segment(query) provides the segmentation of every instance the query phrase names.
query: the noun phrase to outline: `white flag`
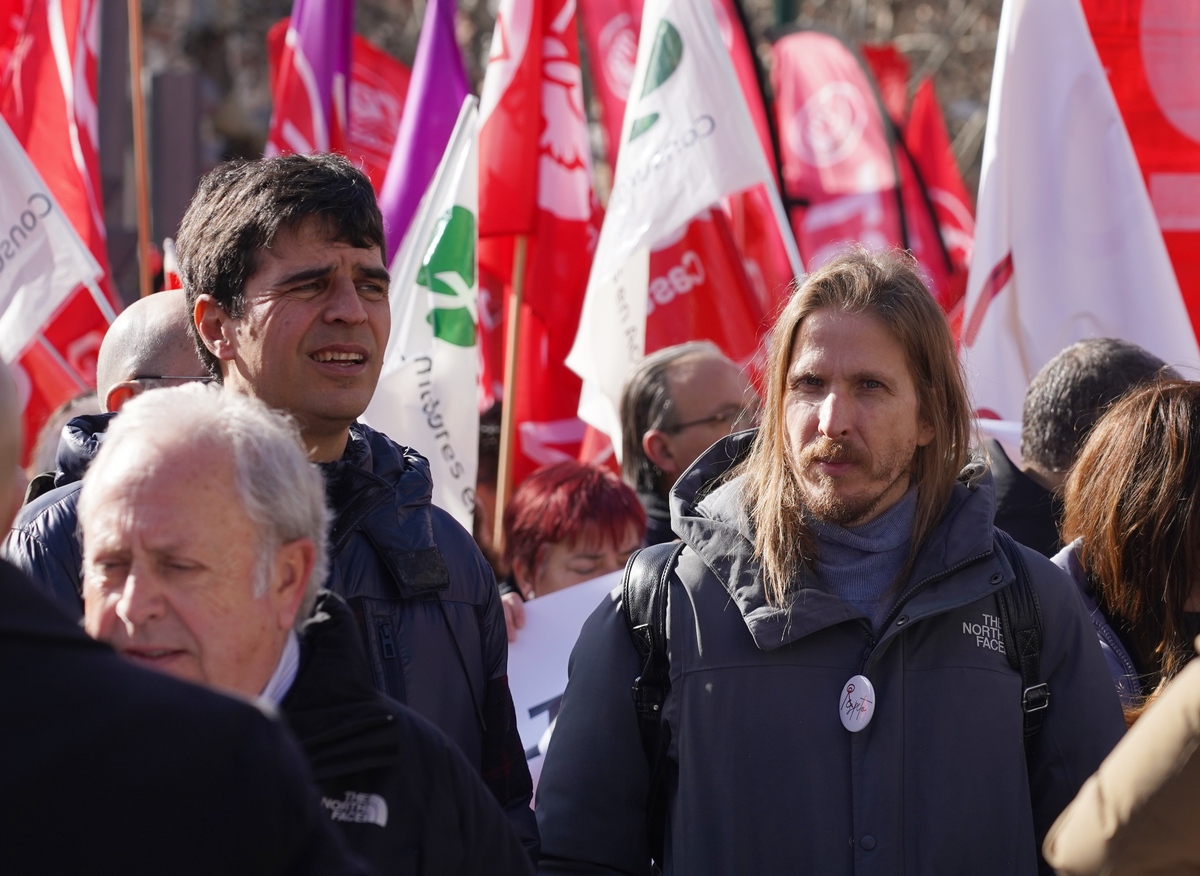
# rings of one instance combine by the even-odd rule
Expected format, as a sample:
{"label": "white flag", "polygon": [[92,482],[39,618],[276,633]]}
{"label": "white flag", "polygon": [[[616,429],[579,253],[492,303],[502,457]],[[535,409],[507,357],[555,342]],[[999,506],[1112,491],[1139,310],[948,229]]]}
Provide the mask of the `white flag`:
{"label": "white flag", "polygon": [[775,177],[768,167],[710,3],[687,0],[648,0],[644,8],[637,60],[625,115],[613,188],[590,275],[580,325],[566,364],[584,380],[579,416],[608,435],[619,448],[618,398],[627,375],[644,354],[649,253],[656,243],[680,230],[693,216],[725,197],[761,183],[775,192]]}
{"label": "white flag", "polygon": [[391,300],[392,328],[379,384],[363,418],[368,424],[428,457],[433,477],[433,501],[471,530],[478,459],[478,378],[477,309],[478,115],[476,98],[467,97],[442,160],[391,266]]}
{"label": "white flag", "polygon": [[1026,385],[1044,364],[1066,346],[1086,337],[1117,337],[1139,344],[1175,366],[1193,367],[1200,363],[1200,351],[1129,139],[1078,0],[1006,0],[1001,17],[984,149],[974,250],[962,325],[962,356],[977,410],[1006,420],[1020,419]]}
{"label": "white flag", "polygon": [[5,170],[0,176],[0,358],[13,363],[36,337],[61,305],[81,286],[95,289],[102,270],[59,207],[49,189],[4,120],[0,117],[0,166]]}

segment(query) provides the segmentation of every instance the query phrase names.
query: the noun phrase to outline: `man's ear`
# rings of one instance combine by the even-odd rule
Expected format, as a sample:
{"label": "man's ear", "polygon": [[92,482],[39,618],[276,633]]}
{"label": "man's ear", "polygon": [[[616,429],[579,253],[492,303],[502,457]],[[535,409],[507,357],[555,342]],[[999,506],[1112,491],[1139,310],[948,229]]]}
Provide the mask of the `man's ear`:
{"label": "man's ear", "polygon": [[112,386],[108,391],[104,400],[104,411],[109,412],[116,412],[131,398],[141,393],[145,388],[136,380],[126,380]]}
{"label": "man's ear", "polygon": [[292,630],[304,598],[307,584],[315,562],[315,546],[311,539],[299,538],[282,545],[276,550],[271,581],[267,597],[272,600],[280,630]]}
{"label": "man's ear", "polygon": [[219,302],[210,294],[202,294],[197,297],[193,312],[193,319],[200,336],[208,350],[217,358],[223,360],[233,360],[235,352],[234,338],[235,328],[234,321]]}
{"label": "man's ear", "polygon": [[670,477],[676,477],[681,473],[675,459],[669,436],[665,432],[658,430],[650,430],[642,436],[642,447],[647,459],[661,471]]}

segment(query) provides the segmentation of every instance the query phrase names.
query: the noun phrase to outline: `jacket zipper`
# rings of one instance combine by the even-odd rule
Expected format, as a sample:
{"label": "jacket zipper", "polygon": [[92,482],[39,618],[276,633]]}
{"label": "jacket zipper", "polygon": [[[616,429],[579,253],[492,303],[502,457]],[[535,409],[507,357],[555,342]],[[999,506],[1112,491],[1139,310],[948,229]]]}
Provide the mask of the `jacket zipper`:
{"label": "jacket zipper", "polygon": [[[880,627],[881,636],[890,626],[908,601],[928,586],[946,578],[959,571],[982,560],[994,555],[996,551],[992,550],[962,561],[951,567],[924,579],[911,586],[901,597],[886,616],[885,621]],[[879,640],[873,630],[867,634],[866,645],[863,652],[860,673],[865,675],[867,664],[874,651]]]}

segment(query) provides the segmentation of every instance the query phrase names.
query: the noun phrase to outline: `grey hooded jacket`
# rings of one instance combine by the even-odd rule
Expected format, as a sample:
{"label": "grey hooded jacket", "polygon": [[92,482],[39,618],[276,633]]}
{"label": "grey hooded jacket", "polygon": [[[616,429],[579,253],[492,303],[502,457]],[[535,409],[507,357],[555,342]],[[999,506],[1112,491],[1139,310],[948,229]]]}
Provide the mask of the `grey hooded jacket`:
{"label": "grey hooded jacket", "polygon": [[[972,488],[956,485],[944,517],[915,559],[914,571],[877,635],[866,618],[809,577],[787,612],[767,606],[734,479],[704,498],[705,487],[726,472],[754,436],[743,432],[710,449],[677,484],[671,500],[675,529],[686,543],[669,590],[668,630],[671,688],[663,710],[669,732],[665,874],[1032,874],[1040,870],[1039,845],[1053,820],[1124,732],[1119,704],[1076,587],[1043,556],[1021,548],[1043,616],[1042,676],[1050,685],[1050,704],[1041,733],[1027,756],[1023,744],[1020,678],[1002,652],[996,594],[1015,574],[994,543],[991,478]],[[641,664],[621,614],[618,590],[587,621],[571,658],[570,677],[540,783],[537,801],[544,873],[649,873],[645,818],[649,774],[630,694]],[[837,713],[845,683],[860,672],[873,682],[877,704],[871,723],[855,735],[844,729]]]}

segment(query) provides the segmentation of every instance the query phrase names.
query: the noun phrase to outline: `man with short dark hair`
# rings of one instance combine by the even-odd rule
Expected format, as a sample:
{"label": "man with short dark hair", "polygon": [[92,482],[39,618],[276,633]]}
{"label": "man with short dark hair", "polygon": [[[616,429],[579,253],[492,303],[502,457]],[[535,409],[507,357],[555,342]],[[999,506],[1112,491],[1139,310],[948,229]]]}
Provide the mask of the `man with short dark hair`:
{"label": "man with short dark hair", "polygon": [[526,874],[531,863],[500,807],[454,744],[416,714],[375,690],[354,619],[342,599],[317,589],[327,570],[329,518],[321,475],[308,461],[294,425],[252,397],[192,385],[153,393],[126,405],[84,479],[79,508],[85,547],[84,590],[86,631],[135,663],[230,693],[262,699],[279,708],[308,755],[328,818],[343,831],[351,848],[384,874]]}
{"label": "man with short dark hair", "polygon": [[58,451],[54,487],[22,508],[2,546],[3,557],[29,575],[42,590],[72,616],[82,613],[80,590],[81,547],[77,535],[77,503],[83,474],[99,447],[109,423],[126,401],[148,390],[206,379],[190,337],[188,313],[183,290],[170,290],[139,299],[127,307],[108,328],[97,357],[97,394],[103,413],[75,417],[64,428]]}
{"label": "man with short dark hair", "polygon": [[[618,589],[588,620],[581,633],[539,786],[538,813],[543,842],[542,873],[649,873],[653,856],[665,872],[693,874],[1038,873],[1040,841],[1055,817],[1123,732],[1121,711],[1087,616],[1066,578],[1049,561],[1013,544],[1012,562],[992,524],[992,488],[983,465],[969,465],[971,410],[948,325],[909,257],[854,250],[809,275],[780,316],[770,345],[764,412],[758,432],[733,435],[698,459],[672,491],[673,525],[684,541],[665,578],[665,605],[657,602],[669,685],[661,701],[646,698],[662,677],[638,651]],[[1042,631],[1035,684],[1008,662],[999,593],[1008,587],[1039,605]],[[1036,710],[1041,726],[1026,741],[1025,716]]]}
{"label": "man with short dark hair", "polygon": [[752,426],[758,401],[742,370],[709,341],[696,341],[661,349],[643,358],[625,383],[620,404],[622,436],[622,477],[637,493],[647,514],[647,545],[674,540],[667,498],[674,483],[708,447],[737,430]]}
{"label": "man with short dark hair", "polygon": [[176,236],[180,271],[193,317],[194,339],[209,372],[229,390],[252,396],[294,417],[312,462],[320,464],[333,517],[327,587],[349,602],[368,650],[375,686],[430,720],[457,743],[509,815],[529,849],[536,849],[536,828],[529,806],[532,789],[507,681],[507,641],[503,613],[493,574],[468,533],[447,513],[431,504],[431,480],[426,459],[357,421],[376,389],[390,328],[389,277],[383,261],[383,223],[369,179],[343,157],[287,155],[257,161],[223,163],[202,180]]}
{"label": "man with short dark hair", "polygon": [[1126,391],[1161,374],[1176,375],[1161,359],[1133,343],[1113,338],[1084,339],[1064,349],[1041,368],[1026,390],[1022,418],[1020,467],[1009,459],[998,441],[986,442],[996,487],[996,525],[1020,542],[1047,556],[1053,556],[1062,546],[1058,531],[1061,512],[1058,491],[1081,446],[1102,412]]}

